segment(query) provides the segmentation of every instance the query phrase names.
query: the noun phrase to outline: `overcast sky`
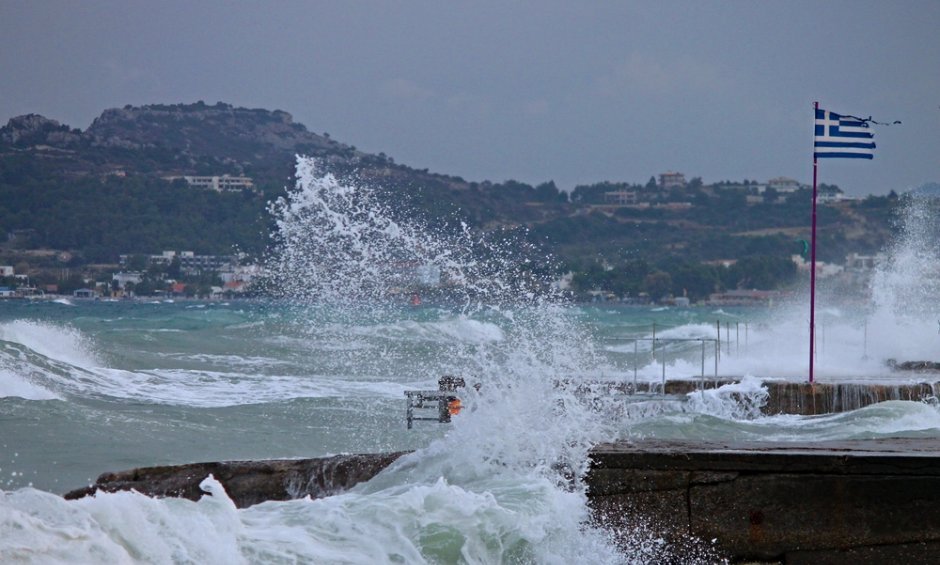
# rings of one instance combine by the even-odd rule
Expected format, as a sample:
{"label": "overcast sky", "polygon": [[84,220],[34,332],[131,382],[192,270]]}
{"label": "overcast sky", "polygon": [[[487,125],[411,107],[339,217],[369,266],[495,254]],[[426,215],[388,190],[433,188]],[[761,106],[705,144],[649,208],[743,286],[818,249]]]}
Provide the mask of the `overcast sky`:
{"label": "overcast sky", "polygon": [[84,130],[103,109],[131,104],[222,101],[240,106],[285,110],[310,129],[373,153],[384,152],[401,163],[476,180],[555,181],[562,188],[604,180],[645,183],[651,175],[672,169],[710,181],[786,177],[812,182],[812,102],[817,99],[824,109],[904,124],[874,129],[877,147],[874,161],[821,160],[819,182],[836,183],[851,194],[882,194],[940,180],[940,3],[936,0],[895,2],[556,2],[552,1],[396,2],[72,2],[0,0],[0,124],[17,114],[38,113]]}

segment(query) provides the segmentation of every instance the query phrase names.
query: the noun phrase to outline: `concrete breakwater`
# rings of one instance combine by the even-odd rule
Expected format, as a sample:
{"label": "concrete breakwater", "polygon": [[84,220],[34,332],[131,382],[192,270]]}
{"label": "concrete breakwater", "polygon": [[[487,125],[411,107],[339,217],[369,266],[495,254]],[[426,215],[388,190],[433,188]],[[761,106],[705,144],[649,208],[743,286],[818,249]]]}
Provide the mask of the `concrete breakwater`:
{"label": "concrete breakwater", "polygon": [[[678,547],[715,541],[709,550],[718,550],[733,561],[756,560],[792,563],[940,562],[940,446],[935,439],[888,439],[802,443],[668,442],[653,440],[596,445],[591,453],[591,468],[585,479],[591,507],[597,521],[614,532],[630,533],[639,524]],[[375,476],[407,452],[305,459],[219,462],[143,468],[101,475],[94,485],[67,493],[66,498],[75,499],[101,491],[135,490],[149,496],[173,496],[195,500],[204,495],[198,485],[211,473],[239,508],[266,501],[328,496],[342,492]],[[765,413],[816,414],[849,410],[886,400],[927,400],[936,396],[938,383],[882,384],[827,383],[814,385],[781,381],[766,381]],[[666,381],[665,390],[641,392],[645,399],[674,398],[735,382],[725,379],[714,381]],[[583,392],[589,395],[632,393],[622,383],[595,383]]]}
{"label": "concrete breakwater", "polygon": [[[596,445],[591,454],[592,466],[586,478],[590,506],[597,522],[617,535],[630,536],[638,526],[680,548],[701,543],[734,561],[758,560],[791,563],[938,562],[940,553],[940,447],[935,441],[914,438],[803,443],[723,443],[643,441]],[[66,494],[71,500],[100,491],[136,490],[151,496],[174,496],[196,499],[203,495],[198,484],[211,473],[220,481],[238,508],[265,501],[330,496],[369,479],[404,454],[392,453],[311,459],[211,463],[145,468],[101,475],[95,485]]]}
{"label": "concrete breakwater", "polygon": [[[766,415],[780,414],[811,415],[834,413],[854,410],[873,404],[890,400],[925,401],[937,398],[940,393],[940,382],[876,383],[810,383],[766,379],[762,384],[768,394],[761,410]],[[661,382],[641,383],[636,387],[632,382],[595,382],[588,386],[590,394],[604,394],[611,391],[629,395],[637,393],[645,394],[654,400],[656,394],[679,396],[741,382],[739,377],[721,377],[717,379],[666,380],[664,387]],[[741,394],[733,391],[732,395]]]}
{"label": "concrete breakwater", "polygon": [[940,563],[940,449],[935,440],[903,439],[805,443],[759,443],[645,442],[596,445],[588,480],[591,505],[597,520],[615,532],[629,533],[638,522],[680,548],[690,540],[715,540],[715,547],[734,562],[751,560],[793,563]]}
{"label": "concrete breakwater", "polygon": [[323,458],[276,460],[213,462],[149,467],[102,474],[93,485],[72,491],[64,495],[66,499],[76,499],[93,494],[98,491],[109,492],[132,490],[154,497],[177,497],[197,500],[205,494],[198,485],[211,474],[220,482],[237,507],[241,508],[269,500],[288,500],[306,497],[319,498],[339,493],[370,479],[407,452],[393,453],[344,455]]}

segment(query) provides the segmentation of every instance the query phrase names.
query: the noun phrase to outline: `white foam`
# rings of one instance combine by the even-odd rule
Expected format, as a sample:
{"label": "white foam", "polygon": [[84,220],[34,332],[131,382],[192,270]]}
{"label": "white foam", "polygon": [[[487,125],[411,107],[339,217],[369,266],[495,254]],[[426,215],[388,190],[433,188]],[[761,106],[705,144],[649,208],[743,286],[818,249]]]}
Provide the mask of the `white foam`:
{"label": "white foam", "polygon": [[441,478],[427,484],[385,489],[364,494],[354,492],[323,499],[265,503],[238,511],[219,483],[210,477],[203,481],[202,488],[212,493],[196,502],[177,499],[153,499],[133,492],[103,493],[73,502],[29,488],[0,495],[0,561],[36,563],[167,563],[174,562],[219,563],[301,562],[318,563],[493,563],[508,562],[567,563],[588,561],[599,564],[621,562],[602,537],[581,528],[587,512],[581,495],[560,491],[543,479],[526,483],[502,480],[491,481],[482,492],[450,483]]}
{"label": "white foam", "polygon": [[278,402],[301,398],[404,398],[404,391],[414,386],[407,382],[395,382],[384,380],[366,380],[360,376],[358,380],[312,375],[259,375],[220,371],[169,369],[142,371],[131,371],[107,368],[99,368],[85,378],[61,385],[82,396],[104,396],[141,402],[198,407],[220,407]]}
{"label": "white foam", "polygon": [[134,492],[103,494],[70,502],[58,496],[28,488],[0,494],[0,558],[1,562],[52,563],[135,563],[142,562],[247,563],[239,550],[238,538],[241,528],[236,509],[216,481],[204,482],[216,495],[203,497],[199,502],[171,499],[152,499]]}
{"label": "white foam", "polygon": [[78,330],[72,327],[53,324],[46,322],[27,320],[16,320],[0,324],[0,340],[19,344],[45,357],[72,365],[86,368],[98,365],[94,342]]}
{"label": "white foam", "polygon": [[358,330],[361,335],[376,336],[388,339],[403,340],[419,340],[451,344],[457,342],[476,344],[500,341],[504,339],[504,332],[500,327],[492,323],[475,320],[465,316],[458,316],[453,318],[439,321],[422,321],[406,320],[391,324],[355,328],[351,329],[355,334]]}
{"label": "white foam", "polygon": [[745,376],[740,382],[723,385],[715,389],[710,389],[693,392],[688,394],[688,411],[707,414],[726,419],[741,420],[751,420],[762,417],[761,408],[766,404],[768,397],[768,391],[763,385],[760,379],[750,376]]}
{"label": "white foam", "polygon": [[0,398],[13,397],[17,397],[29,400],[48,400],[61,399],[58,395],[42,386],[37,384],[9,369],[0,369]]}

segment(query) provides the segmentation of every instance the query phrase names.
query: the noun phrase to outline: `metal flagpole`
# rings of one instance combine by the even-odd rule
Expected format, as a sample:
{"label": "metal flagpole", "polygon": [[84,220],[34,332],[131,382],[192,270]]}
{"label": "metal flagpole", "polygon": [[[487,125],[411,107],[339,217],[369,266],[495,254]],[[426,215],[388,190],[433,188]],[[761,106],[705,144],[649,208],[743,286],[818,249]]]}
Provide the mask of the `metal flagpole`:
{"label": "metal flagpole", "polygon": [[[813,184],[812,207],[811,262],[811,285],[810,308],[810,326],[809,349],[809,380],[810,384],[814,384],[814,350],[815,328],[815,291],[816,269],[816,237],[817,215],[817,160],[815,148],[814,147],[813,160]],[[816,111],[818,110],[818,100],[814,104],[814,130],[815,126]]]}

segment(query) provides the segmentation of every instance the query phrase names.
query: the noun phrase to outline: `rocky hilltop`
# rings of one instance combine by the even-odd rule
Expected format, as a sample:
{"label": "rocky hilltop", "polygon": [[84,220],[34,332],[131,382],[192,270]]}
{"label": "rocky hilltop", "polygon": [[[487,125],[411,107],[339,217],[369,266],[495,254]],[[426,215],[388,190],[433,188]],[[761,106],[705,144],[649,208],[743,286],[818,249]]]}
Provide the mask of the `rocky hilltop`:
{"label": "rocky hilltop", "polygon": [[0,129],[0,143],[22,148],[40,145],[44,145],[61,148],[78,146],[83,140],[82,132],[76,129],[74,130],[56,121],[37,114],[27,114],[10,119],[7,125]]}
{"label": "rocky hilltop", "polygon": [[211,106],[201,103],[193,104],[130,106],[106,110],[83,132],[42,116],[33,114],[13,118],[0,131],[0,151],[6,144],[9,150],[43,155],[47,158],[58,157],[58,161],[74,172],[97,173],[109,169],[129,168],[137,172],[143,163],[145,172],[172,174],[244,174],[247,169],[267,169],[286,160],[290,162],[295,153],[317,155],[339,160],[362,157],[350,147],[309,131],[301,124],[293,122],[291,115],[282,111],[239,108],[221,102]]}
{"label": "rocky hilltop", "polygon": [[316,134],[294,121],[289,113],[279,110],[239,108],[222,102],[212,105],[199,102],[193,104],[156,104],[137,107],[129,105],[106,110],[84,131],[73,129],[54,120],[35,114],[13,117],[0,131],[0,154],[31,155],[72,174],[104,174],[118,170],[167,176],[193,174],[250,174],[261,184],[283,178],[292,170],[295,154],[318,157],[338,171],[356,170],[362,177],[392,179],[399,182],[442,184],[452,188],[465,188],[467,184],[460,179],[413,169],[397,164],[383,154],[373,155],[357,151],[355,147],[331,139],[328,134]]}

